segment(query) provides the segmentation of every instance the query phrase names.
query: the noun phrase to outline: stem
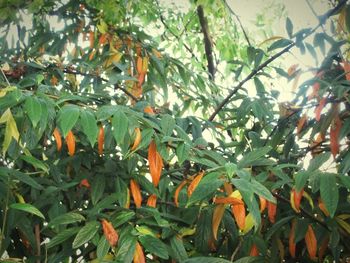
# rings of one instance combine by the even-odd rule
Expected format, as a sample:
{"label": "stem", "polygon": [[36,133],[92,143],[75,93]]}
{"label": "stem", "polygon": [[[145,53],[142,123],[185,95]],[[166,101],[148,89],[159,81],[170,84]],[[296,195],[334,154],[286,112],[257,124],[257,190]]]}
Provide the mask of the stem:
{"label": "stem", "polygon": [[[4,231],[6,227],[7,218],[8,206],[10,190],[9,187],[9,176],[8,179],[8,185],[6,195],[4,211],[3,220],[0,236],[0,253],[2,250],[2,248],[4,236]],[[2,256],[1,254],[0,256]]]}

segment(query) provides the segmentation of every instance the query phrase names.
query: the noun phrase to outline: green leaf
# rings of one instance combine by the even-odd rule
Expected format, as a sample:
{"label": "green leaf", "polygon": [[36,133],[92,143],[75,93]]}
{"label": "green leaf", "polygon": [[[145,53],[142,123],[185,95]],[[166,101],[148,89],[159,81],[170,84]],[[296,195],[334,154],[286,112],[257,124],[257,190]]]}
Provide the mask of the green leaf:
{"label": "green leaf", "polygon": [[266,91],[264,85],[259,78],[255,77],[254,80],[254,82],[257,94],[260,95],[266,93]]}
{"label": "green leaf", "polygon": [[91,185],[91,196],[92,204],[94,205],[98,204],[97,203],[102,197],[104,193],[105,187],[105,179],[103,175],[101,174],[102,175],[97,174],[96,177]]}
{"label": "green leaf", "polygon": [[139,240],[144,248],[149,252],[163,259],[168,259],[169,257],[166,245],[161,241],[157,238],[150,235],[139,236]]}
{"label": "green leaf", "polygon": [[338,204],[339,197],[339,193],[336,180],[337,175],[335,174],[329,173],[325,173],[320,175],[320,192],[321,198],[330,214],[330,217],[333,217],[336,211]]}
{"label": "green leaf", "polygon": [[126,211],[122,211],[117,214],[117,216],[113,217],[111,221],[114,227],[118,227],[134,218],[135,214],[135,212],[128,210]]}
{"label": "green leaf", "polygon": [[170,239],[170,243],[172,255],[173,259],[174,258],[179,262],[184,262],[182,261],[188,258],[188,256],[184,246],[183,242],[181,238],[176,236],[174,236]]}
{"label": "green leaf", "polygon": [[312,176],[313,173],[311,173],[308,171],[300,171],[294,176],[295,178],[295,188],[297,192],[300,192],[302,190],[310,176]]}
{"label": "green leaf", "polygon": [[257,181],[253,179],[251,181],[251,190],[256,194],[263,197],[269,201],[275,204],[276,200],[268,189],[263,185]]}
{"label": "green leaf", "polygon": [[39,100],[34,96],[30,96],[25,100],[25,104],[24,107],[32,123],[34,128],[36,127],[41,118],[42,112],[41,104]]}
{"label": "green leaf", "polygon": [[175,121],[173,117],[167,114],[165,114],[162,118],[160,124],[161,124],[161,128],[164,135],[172,136],[171,135],[174,129],[175,125]]}
{"label": "green leaf", "polygon": [[30,186],[35,189],[42,190],[43,188],[44,187],[39,184],[33,179],[28,175],[19,171],[13,170],[11,170],[10,173],[13,177],[21,182],[26,184]]}
{"label": "green leaf", "polygon": [[96,251],[97,257],[99,260],[103,260],[103,259],[107,254],[110,248],[110,244],[109,243],[105,237],[106,236],[102,235],[98,243]]}
{"label": "green leaf", "polygon": [[264,258],[263,257],[259,257],[247,256],[249,257],[244,257],[237,260],[232,263],[261,263],[265,262]]}
{"label": "green leaf", "polygon": [[293,216],[287,216],[289,217],[285,217],[278,221],[274,224],[272,226],[267,232],[265,238],[265,240],[269,240],[273,235],[276,231],[277,231],[284,225],[290,221],[295,217]]}
{"label": "green leaf", "polygon": [[51,239],[47,245],[47,247],[48,249],[53,247],[62,243],[74,235],[79,231],[79,228],[77,227],[72,228],[66,229],[60,232]]}
{"label": "green leaf", "polygon": [[350,178],[349,176],[339,175],[338,175],[340,179],[341,184],[346,188],[349,190],[350,190]]}
{"label": "green leaf", "polygon": [[74,240],[72,245],[73,249],[75,249],[81,246],[91,240],[100,228],[100,223],[96,221],[92,221],[88,223],[85,226],[80,229]]}
{"label": "green leaf", "polygon": [[181,144],[180,142],[176,148],[176,153],[178,160],[180,166],[188,157],[190,152],[191,147],[187,144],[188,143],[183,142]]}
{"label": "green leaf", "polygon": [[282,48],[283,48],[293,43],[291,40],[287,39],[280,39],[276,41],[268,48],[268,51],[271,51],[275,49]]}
{"label": "green leaf", "polygon": [[85,220],[85,217],[80,214],[74,212],[70,212],[65,214],[57,216],[57,217],[50,221],[49,226],[63,225],[70,224],[83,221]]}
{"label": "green leaf", "polygon": [[222,258],[210,257],[195,257],[182,261],[182,263],[196,263],[200,262],[211,263],[233,263],[230,261]]}
{"label": "green leaf", "polygon": [[292,22],[289,17],[287,17],[286,22],[286,30],[288,34],[289,38],[292,38],[293,32],[293,26]]}
{"label": "green leaf", "polygon": [[204,176],[201,180],[189,199],[187,205],[187,207],[198,202],[203,200],[207,198],[211,198],[212,196],[221,185],[222,187],[223,181],[223,180],[218,178],[221,176],[221,173],[216,172],[212,172]]}
{"label": "green leaf", "polygon": [[136,241],[136,237],[128,233],[123,236],[121,235],[120,241],[118,243],[118,249],[115,255],[115,258],[118,260],[115,262],[126,263],[132,262],[132,261],[135,249]]}
{"label": "green leaf", "polygon": [[9,206],[10,208],[26,212],[37,216],[43,219],[45,219],[45,217],[37,208],[32,205],[25,203],[14,203]]}
{"label": "green leaf", "polygon": [[243,168],[248,167],[252,165],[261,158],[265,156],[271,149],[271,147],[269,146],[264,146],[266,147],[259,148],[243,156],[243,157],[238,163],[238,168]]}
{"label": "green leaf", "polygon": [[320,167],[331,157],[331,153],[330,152],[326,152],[318,155],[312,159],[311,160],[309,164],[309,166],[307,170],[310,172],[317,170]]}
{"label": "green leaf", "polygon": [[30,164],[36,168],[41,170],[47,173],[48,171],[49,170],[47,165],[43,162],[39,160],[32,156],[25,156],[23,155],[19,158],[26,162]]}
{"label": "green leaf", "polygon": [[63,134],[63,137],[67,137],[66,136],[71,129],[73,128],[77,121],[79,117],[80,113],[79,107],[75,105],[66,105],[62,107],[58,115],[58,120],[59,126]]}
{"label": "green leaf", "polygon": [[3,149],[2,150],[4,156],[6,153],[11,143],[13,137],[18,143],[19,137],[19,133],[15,119],[13,117],[11,110],[8,108],[3,114],[0,119],[0,124],[2,123],[6,123],[5,133],[4,138],[3,145]]}
{"label": "green leaf", "polygon": [[80,112],[80,121],[82,128],[83,131],[87,137],[91,145],[91,147],[93,147],[96,141],[99,129],[98,128],[95,117],[94,113],[90,110],[86,109]]}
{"label": "green leaf", "polygon": [[126,133],[127,133],[128,127],[128,119],[124,112],[120,110],[118,110],[114,115],[112,119],[112,124],[113,130],[112,128],[112,133],[117,143],[119,144],[123,143],[124,138]]}
{"label": "green leaf", "polygon": [[233,163],[229,162],[225,164],[225,168],[228,178],[230,178],[230,180],[237,171],[237,165]]}
{"label": "green leaf", "polygon": [[346,5],[345,10],[345,22],[347,30],[347,32],[350,32],[350,5]]}

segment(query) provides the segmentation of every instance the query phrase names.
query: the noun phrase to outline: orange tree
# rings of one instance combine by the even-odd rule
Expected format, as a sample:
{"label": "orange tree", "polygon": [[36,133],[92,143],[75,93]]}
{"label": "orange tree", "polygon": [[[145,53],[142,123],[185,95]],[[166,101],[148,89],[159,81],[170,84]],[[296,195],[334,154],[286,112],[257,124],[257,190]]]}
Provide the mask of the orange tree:
{"label": "orange tree", "polygon": [[[349,7],[344,0],[329,4],[329,12],[319,16],[319,24],[295,32],[292,21],[287,17],[285,37],[271,37],[260,45],[256,44],[226,1],[193,1],[186,10],[168,9],[156,1],[129,1],[97,0],[65,1],[40,0],[28,1],[2,1],[0,9],[2,29],[1,37],[0,130],[1,151],[0,184],[0,254],[3,259],[32,262],[276,262],[284,260],[304,262],[321,261],[345,261],[350,252],[350,219],[349,188],[350,155],[348,143],[350,122],[348,44],[350,24]],[[296,65],[288,69],[278,63],[295,49],[313,55],[316,60],[323,61],[318,68],[302,68]],[[293,102],[277,104],[278,90],[269,85],[271,79],[295,80],[296,94]],[[308,72],[313,72],[313,76],[300,85],[296,80]],[[233,86],[226,86],[226,79],[232,79]]]}

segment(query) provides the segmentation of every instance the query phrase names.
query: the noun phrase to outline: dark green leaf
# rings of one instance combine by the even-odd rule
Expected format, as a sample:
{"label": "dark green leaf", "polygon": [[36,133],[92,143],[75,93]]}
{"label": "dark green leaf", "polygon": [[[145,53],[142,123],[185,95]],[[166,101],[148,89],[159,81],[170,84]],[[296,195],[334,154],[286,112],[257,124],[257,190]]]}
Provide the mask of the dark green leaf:
{"label": "dark green leaf", "polygon": [[28,156],[22,155],[20,158],[26,162],[30,164],[36,168],[41,170],[45,172],[46,173],[48,172],[48,168],[46,164],[43,162],[39,160],[32,156]]}
{"label": "dark green leaf", "polygon": [[73,228],[66,229],[60,232],[51,239],[47,245],[47,247],[48,249],[53,247],[62,243],[74,235],[79,231],[79,228],[77,227]]}
{"label": "dark green leaf", "polygon": [[259,148],[243,156],[243,157],[238,163],[238,168],[243,168],[248,167],[252,165],[254,165],[255,162],[266,155],[271,149],[272,148],[268,146],[264,146],[266,147]]}
{"label": "dark green leaf", "polygon": [[66,137],[67,133],[73,128],[77,121],[79,117],[80,113],[79,107],[78,107],[74,105],[66,105],[62,107],[59,113],[58,118],[59,126],[61,129],[63,137]]}
{"label": "dark green leaf", "polygon": [[188,258],[188,256],[184,246],[183,242],[181,238],[176,236],[174,236],[170,239],[170,243],[172,255],[178,262],[182,262],[184,260]]}
{"label": "dark green leaf", "polygon": [[289,38],[292,38],[293,32],[293,26],[292,22],[289,17],[287,17],[286,22],[286,30],[288,34]]}
{"label": "dark green leaf", "polygon": [[124,112],[120,110],[118,110],[114,115],[112,120],[112,124],[113,130],[112,128],[112,133],[117,143],[119,144],[123,143],[124,138],[126,133],[128,129],[128,119]]}
{"label": "dark green leaf", "polygon": [[321,198],[323,201],[331,217],[333,217],[336,211],[338,204],[339,197],[339,193],[336,180],[337,175],[329,173],[319,174],[320,178],[320,192]]}
{"label": "dark green leaf", "polygon": [[103,260],[103,259],[107,254],[110,248],[110,244],[109,243],[105,237],[106,236],[102,235],[98,243],[96,251],[97,257],[99,260]]}
{"label": "dark green leaf", "polygon": [[34,128],[36,127],[41,118],[42,110],[40,101],[34,96],[28,96],[25,102],[25,109],[32,123]]}
{"label": "dark green leaf", "polygon": [[164,243],[157,238],[150,235],[144,235],[146,236],[141,236],[139,237],[139,241],[140,241],[145,250],[163,259],[168,259],[169,257],[168,253],[167,248]]}
{"label": "dark green leaf", "polygon": [[37,216],[43,219],[45,219],[45,217],[37,208],[32,205],[25,203],[14,203],[9,206],[10,208],[26,212]]}
{"label": "dark green leaf", "polygon": [[82,110],[80,114],[80,121],[83,131],[87,137],[91,145],[91,147],[93,147],[96,141],[98,133],[98,127],[96,121],[95,116],[93,112],[87,109],[83,110]]}
{"label": "dark green leaf", "polygon": [[100,200],[104,193],[105,187],[105,177],[101,176],[103,175],[95,175],[97,176],[94,180],[91,186],[91,196],[92,204],[95,205]]}
{"label": "dark green leaf", "polygon": [[49,226],[63,225],[68,224],[84,221],[85,219],[85,217],[80,214],[74,212],[70,212],[56,217],[54,219],[50,221]]}
{"label": "dark green leaf", "polygon": [[163,134],[166,135],[171,136],[173,132],[175,126],[175,122],[174,118],[167,114],[166,114],[162,117],[161,122],[161,126]]}
{"label": "dark green leaf", "polygon": [[99,229],[100,227],[100,223],[96,221],[90,221],[92,222],[88,222],[85,226],[80,229],[73,242],[72,246],[74,249],[79,247],[83,245],[92,239]]}

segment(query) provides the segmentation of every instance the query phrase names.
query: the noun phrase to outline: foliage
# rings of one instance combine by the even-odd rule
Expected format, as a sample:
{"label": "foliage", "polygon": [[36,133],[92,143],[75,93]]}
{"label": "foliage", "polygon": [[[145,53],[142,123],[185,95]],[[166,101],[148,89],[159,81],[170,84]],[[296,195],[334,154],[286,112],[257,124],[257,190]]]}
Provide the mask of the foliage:
{"label": "foliage", "polygon": [[[193,2],[187,10],[166,9],[156,1],[122,1],[102,0],[68,1],[16,0],[0,5],[1,23],[5,25],[1,37],[0,140],[2,144],[0,175],[0,193],[1,219],[0,255],[29,262],[169,262],[272,262],[296,260],[302,262],[344,260],[350,254],[350,209],[349,94],[350,68],[349,59],[350,6],[341,0],[320,17],[320,24],[294,32],[293,21],[286,18],[286,37],[271,36],[262,43],[255,43],[226,2],[200,0]],[[294,48],[311,55],[322,64],[316,68],[303,68],[297,64],[285,69],[278,61]],[[269,87],[269,81],[278,78],[293,81],[296,88],[295,97],[290,103],[277,103],[279,91]],[[225,85],[227,79],[233,79],[234,87]],[[209,63],[215,64],[215,70],[206,70]],[[297,80],[305,75],[309,78],[300,84]]]}

